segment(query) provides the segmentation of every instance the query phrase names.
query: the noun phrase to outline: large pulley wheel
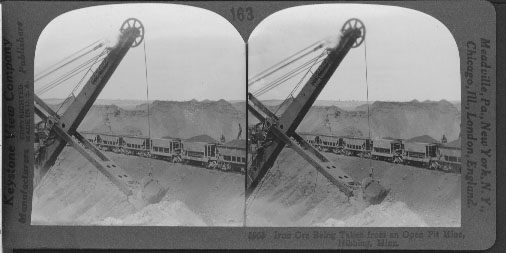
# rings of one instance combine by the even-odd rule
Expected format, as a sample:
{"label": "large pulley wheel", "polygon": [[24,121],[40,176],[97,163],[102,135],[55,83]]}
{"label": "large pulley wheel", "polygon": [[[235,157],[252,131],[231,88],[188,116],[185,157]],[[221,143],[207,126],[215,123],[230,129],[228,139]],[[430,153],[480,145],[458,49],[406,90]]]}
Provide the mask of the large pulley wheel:
{"label": "large pulley wheel", "polygon": [[136,47],[143,41],[144,35],[144,27],[143,25],[138,19],[134,18],[129,18],[123,23],[120,30],[122,33],[130,29],[135,29],[139,30],[139,34],[135,39],[131,47]]}
{"label": "large pulley wheel", "polygon": [[361,45],[363,42],[365,38],[366,32],[364,24],[360,20],[356,18],[353,18],[346,21],[341,30],[342,33],[346,33],[345,32],[350,30],[351,29],[356,29],[360,30],[360,35],[356,40],[352,47],[355,48]]}

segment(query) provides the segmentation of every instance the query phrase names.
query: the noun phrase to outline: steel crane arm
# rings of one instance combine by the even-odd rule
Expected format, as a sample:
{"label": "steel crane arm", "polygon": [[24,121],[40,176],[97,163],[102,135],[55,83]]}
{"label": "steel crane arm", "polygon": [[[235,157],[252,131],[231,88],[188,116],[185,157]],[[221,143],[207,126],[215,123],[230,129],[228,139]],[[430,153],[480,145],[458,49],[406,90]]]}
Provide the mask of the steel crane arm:
{"label": "steel crane arm", "polygon": [[317,69],[279,119],[279,128],[290,135],[295,131],[307,113],[342,61],[352,47],[358,37],[360,37],[360,30],[350,29],[343,34],[339,43],[335,48],[331,50],[326,58]]}
{"label": "steel crane arm", "polygon": [[60,120],[60,125],[64,129],[68,129],[68,131],[75,131],[86,115],[100,93],[103,89],[114,72],[132,45],[139,34],[139,30],[133,28],[123,32],[120,36],[118,44],[115,47],[111,48],[106,58],[102,62],[91,77],[84,86],[73,102],[63,114]]}
{"label": "steel crane arm", "polygon": [[[257,99],[253,95],[249,94],[248,110],[262,122],[269,120],[276,123],[268,131],[268,135],[272,140],[262,148],[262,152],[257,154],[250,165],[250,169],[246,180],[246,195],[248,198],[258,185],[267,172],[272,166],[285,145],[290,145],[319,171],[324,171],[324,175],[346,193],[351,193],[345,184],[353,184],[352,179],[347,176],[344,180],[337,180],[323,169],[322,163],[327,163],[326,159],[321,159],[321,154],[315,155],[316,150],[312,149],[303,150],[299,147],[295,147],[289,138],[303,139],[298,136],[294,136],[295,131],[335,71],[349,51],[352,47],[357,46],[357,41],[363,34],[361,29],[350,28],[344,31],[337,46],[329,50],[328,55],[325,59],[306,83],[293,101],[279,118],[271,116],[274,115]],[[262,111],[268,118],[263,117],[259,111]],[[339,172],[343,178],[344,172]]]}
{"label": "steel crane arm", "polygon": [[[56,134],[58,140],[62,140],[66,143],[68,143],[82,155],[123,192],[128,196],[133,193],[133,189],[137,186],[137,182],[115,163],[104,155],[98,149],[79,133],[75,132],[71,135],[57,124],[52,127],[52,131]],[[47,120],[46,115],[39,107],[35,107],[35,113],[43,120]],[[52,114],[55,112],[49,112]]]}
{"label": "steel crane arm", "polygon": [[[36,184],[41,179],[54,164],[57,158],[70,139],[66,135],[72,136],[76,134],[76,130],[118,66],[123,58],[131,47],[137,46],[143,40],[144,30],[142,25],[137,19],[129,19],[123,24],[117,43],[112,47],[106,49],[110,51],[98,67],[71,104],[67,108],[61,117],[57,116],[44,101],[35,95],[34,102],[34,106],[39,109],[37,114],[44,119],[49,119],[52,126],[48,130],[55,135],[54,143],[45,147],[44,157],[40,158],[36,179]],[[69,144],[75,146],[73,142]],[[140,27],[136,26],[140,23]],[[130,24],[133,20],[133,25]]]}

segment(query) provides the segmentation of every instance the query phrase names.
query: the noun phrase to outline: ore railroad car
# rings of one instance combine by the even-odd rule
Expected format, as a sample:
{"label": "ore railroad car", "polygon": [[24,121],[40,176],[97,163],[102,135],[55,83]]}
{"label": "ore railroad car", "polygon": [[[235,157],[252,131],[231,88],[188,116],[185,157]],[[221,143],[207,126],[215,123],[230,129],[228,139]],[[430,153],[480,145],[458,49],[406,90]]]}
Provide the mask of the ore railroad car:
{"label": "ore railroad car", "polygon": [[[372,140],[362,137],[343,137],[313,133],[303,132],[299,133],[305,141],[321,151],[337,153],[338,154],[354,155],[396,163],[402,163],[414,166],[439,170],[449,172],[460,173],[461,169],[461,144],[459,140],[446,144],[442,144],[435,141],[430,143],[428,142],[407,142],[403,140],[394,138],[379,138]],[[253,145],[249,145],[250,149]]]}
{"label": "ore railroad car", "polygon": [[456,141],[451,143],[446,144],[442,144],[439,148],[439,167],[444,171],[448,172],[461,173],[461,145],[460,141]]}
{"label": "ore railroad car", "polygon": [[129,155],[135,155],[148,157],[150,154],[150,145],[149,138],[145,137],[131,137],[123,136],[125,137],[121,137],[122,141],[122,153]]}
{"label": "ore railroad car", "polygon": [[318,139],[319,141],[318,135],[317,135],[310,133],[308,133],[302,132],[298,134],[307,142],[317,148],[320,143],[317,142]]}
{"label": "ore railroad car", "polygon": [[437,144],[431,143],[407,142],[404,145],[404,149],[403,160],[405,164],[422,166],[433,169],[437,169],[437,158],[438,148]]}
{"label": "ore railroad car", "polygon": [[162,139],[139,136],[133,136],[109,134],[86,132],[82,132],[83,137],[102,150],[107,151],[111,151],[128,155],[134,155],[141,156],[178,163],[179,162],[199,164],[211,168],[229,171],[234,171],[244,173],[246,166],[246,140],[235,140],[227,143],[219,144],[209,139],[210,142],[187,140],[182,141],[180,138],[168,138]]}
{"label": "ore railroad car", "polygon": [[197,163],[209,167],[213,168],[218,166],[218,161],[217,145],[214,143],[198,142],[182,141],[183,153],[182,157],[184,162]]}
{"label": "ore railroad car", "polygon": [[373,148],[371,154],[373,159],[385,160],[386,161],[400,163],[402,162],[402,155],[403,145],[401,140],[395,139],[384,139],[378,138],[373,140]]}
{"label": "ore railroad car", "polygon": [[321,151],[330,152],[338,154],[342,153],[343,148],[344,146],[344,142],[343,137],[325,134],[300,133],[301,137],[307,142],[316,148]]}
{"label": "ore railroad car", "polygon": [[370,158],[372,149],[373,143],[369,138],[361,137],[343,137],[344,145],[343,149],[343,153],[350,156],[359,156],[363,157]]}
{"label": "ore railroad car", "polygon": [[97,137],[98,135],[94,133],[84,132],[82,132],[81,135],[87,140],[91,143],[93,144],[97,143]]}
{"label": "ore railroad car", "polygon": [[319,145],[319,149],[324,151],[326,152],[330,152],[338,154],[342,152],[344,145],[344,141],[343,137],[322,134],[316,137],[318,139]]}
{"label": "ore railroad car", "polygon": [[97,147],[102,150],[117,152],[117,153],[121,152],[121,144],[122,144],[120,136],[109,134],[98,134],[96,138]]}
{"label": "ore railroad car", "polygon": [[182,144],[180,139],[151,139],[151,157],[158,159],[165,160],[172,162],[182,162]]}
{"label": "ore railroad car", "polygon": [[243,140],[235,140],[227,143],[221,144],[217,146],[219,155],[219,167],[223,170],[227,171],[231,170],[236,171],[245,172],[246,160],[246,142]]}

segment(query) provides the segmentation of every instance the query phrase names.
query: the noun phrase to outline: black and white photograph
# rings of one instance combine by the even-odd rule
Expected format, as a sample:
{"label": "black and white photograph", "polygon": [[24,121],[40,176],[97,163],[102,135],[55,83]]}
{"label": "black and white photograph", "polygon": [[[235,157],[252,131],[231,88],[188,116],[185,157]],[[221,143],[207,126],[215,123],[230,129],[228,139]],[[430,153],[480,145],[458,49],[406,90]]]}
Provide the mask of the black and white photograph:
{"label": "black and white photograph", "polygon": [[248,40],[248,148],[249,153],[246,177],[246,225],[268,227],[461,227],[461,87],[459,51],[455,39],[445,25],[430,15],[408,8],[367,4],[319,4],[288,8],[270,15],[255,28]]}
{"label": "black and white photograph", "polygon": [[504,148],[502,118],[506,86],[501,85],[504,74],[496,68],[501,66],[505,7],[495,1],[292,1],[160,1],[148,3],[121,1],[4,1],[0,7],[2,19],[2,165],[2,245],[5,250],[60,249],[151,250],[220,249],[387,250],[495,250],[501,242],[501,180]]}
{"label": "black and white photograph", "polygon": [[243,226],[244,208],[244,189],[246,162],[246,116],[245,99],[246,53],[244,41],[236,30],[226,19],[215,13],[201,8],[171,4],[113,4],[77,9],[58,16],[47,25],[38,39],[34,62],[35,149],[34,180],[31,220],[31,225],[164,226]]}

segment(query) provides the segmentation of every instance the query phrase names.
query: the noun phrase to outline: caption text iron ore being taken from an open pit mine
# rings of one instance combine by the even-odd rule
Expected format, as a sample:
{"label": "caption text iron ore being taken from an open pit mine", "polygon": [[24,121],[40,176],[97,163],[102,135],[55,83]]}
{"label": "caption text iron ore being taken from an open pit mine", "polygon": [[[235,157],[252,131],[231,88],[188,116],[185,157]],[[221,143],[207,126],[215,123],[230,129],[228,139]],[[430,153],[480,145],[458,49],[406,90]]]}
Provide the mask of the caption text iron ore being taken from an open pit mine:
{"label": "caption text iron ore being taken from an open pit mine", "polygon": [[311,231],[299,230],[294,232],[280,231],[276,230],[272,233],[265,231],[261,231],[249,232],[248,239],[251,241],[261,241],[265,239],[284,240],[303,240],[332,241],[337,243],[337,247],[363,248],[380,247],[399,247],[401,242],[436,240],[462,240],[466,238],[465,234],[461,231],[457,230],[445,229],[442,230],[435,229],[426,231],[404,231],[400,232],[370,231],[365,232],[345,231],[341,231],[315,230]]}
{"label": "caption text iron ore being taken from an open pit mine", "polygon": [[[464,74],[465,80],[464,84],[465,90],[464,102],[465,114],[465,136],[467,140],[464,144],[465,151],[466,165],[464,176],[466,184],[466,207],[478,207],[481,212],[486,208],[491,207],[491,188],[492,172],[490,159],[493,159],[492,154],[491,142],[492,126],[491,120],[494,115],[493,113],[492,102],[490,98],[494,91],[491,87],[491,74],[493,74],[492,66],[489,59],[490,55],[491,41],[482,37],[479,43],[470,40],[466,44],[467,48],[466,61],[466,68]],[[479,65],[475,67],[475,61],[480,61]]]}

